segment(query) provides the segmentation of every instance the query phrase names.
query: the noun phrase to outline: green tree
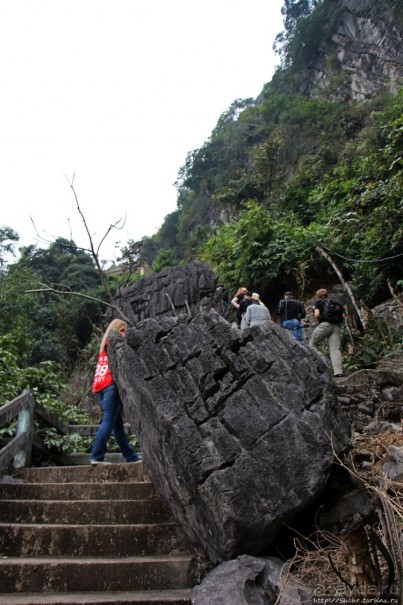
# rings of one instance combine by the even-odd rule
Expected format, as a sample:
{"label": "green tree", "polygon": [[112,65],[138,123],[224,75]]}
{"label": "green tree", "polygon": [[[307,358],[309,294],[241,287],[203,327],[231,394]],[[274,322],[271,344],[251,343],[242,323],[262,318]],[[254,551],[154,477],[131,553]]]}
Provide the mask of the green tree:
{"label": "green tree", "polygon": [[62,286],[67,293],[74,292],[91,295],[95,298],[100,296],[100,280],[92,262],[91,257],[77,248],[74,243],[59,239],[47,249],[39,249],[33,246],[22,249],[20,259],[15,263],[9,265],[7,272],[3,274],[0,300],[1,310],[0,325],[3,334],[13,333],[26,366],[50,359],[57,361],[67,369],[71,368],[79,356],[81,348],[90,340],[94,325],[101,318],[102,309],[99,303],[93,300],[71,296],[65,296],[50,291],[27,294],[28,291],[33,291],[55,285]]}
{"label": "green tree", "polygon": [[241,282],[262,292],[267,288],[267,284],[275,282],[284,276],[290,276],[298,282],[307,264],[311,263],[314,257],[314,239],[318,235],[311,230],[305,230],[295,215],[290,215],[277,219],[260,204],[251,201],[246,204],[238,220],[222,227],[218,234],[209,239],[200,253],[200,259],[210,264],[224,282],[235,290]]}
{"label": "green tree", "polygon": [[284,62],[290,61],[290,47],[295,35],[296,30],[301,21],[309,16],[314,8],[319,4],[318,0],[285,0],[281,12],[284,17],[283,23],[284,23],[285,30],[276,36],[274,45],[274,49],[282,58]]}
{"label": "green tree", "polygon": [[15,246],[18,242],[19,238],[18,234],[11,228],[3,225],[0,229],[0,277],[4,272],[6,267],[11,258],[15,256]]}
{"label": "green tree", "polygon": [[153,271],[157,272],[161,270],[166,267],[174,266],[178,264],[178,260],[175,258],[174,251],[169,249],[165,249],[160,251],[154,262],[152,266]]}
{"label": "green tree", "polygon": [[[253,202],[246,203],[238,219],[223,226],[201,249],[200,257],[214,267],[222,280],[234,287],[241,283],[253,284],[262,291],[266,283],[273,287],[283,275],[291,277],[302,287],[306,283],[313,284],[327,273],[327,280],[337,279],[333,269],[315,249],[319,244],[335,258],[344,277],[350,280],[355,291],[368,304],[375,304],[388,296],[388,281],[394,285],[402,279],[401,258],[403,254],[403,234],[400,217],[402,213],[403,92],[389,100],[385,109],[372,114],[370,124],[352,144],[345,145],[335,166],[324,171],[316,170],[306,159],[293,179],[288,181],[282,194],[270,204]],[[271,183],[271,170],[265,167],[265,153],[261,157],[258,150],[257,159],[248,178]]]}

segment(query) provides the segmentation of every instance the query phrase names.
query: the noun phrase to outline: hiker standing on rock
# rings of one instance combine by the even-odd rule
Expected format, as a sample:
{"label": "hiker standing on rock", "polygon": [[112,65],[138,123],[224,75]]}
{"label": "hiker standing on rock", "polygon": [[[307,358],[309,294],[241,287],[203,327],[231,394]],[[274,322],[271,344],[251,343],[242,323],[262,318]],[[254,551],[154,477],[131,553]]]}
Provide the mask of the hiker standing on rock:
{"label": "hiker standing on rock", "polygon": [[122,414],[122,404],[117,387],[113,379],[109,364],[107,355],[108,335],[111,330],[115,330],[123,334],[127,331],[128,325],[123,320],[117,319],[113,319],[110,323],[105,332],[102,339],[92,388],[103,411],[103,416],[92,449],[90,463],[95,465],[98,464],[110,464],[104,460],[107,449],[107,444],[112,432],[118,444],[123,456],[127,462],[139,462],[143,459],[129,443],[125,432]]}
{"label": "hiker standing on rock", "polygon": [[341,303],[332,300],[328,298],[328,293],[326,289],[319,289],[316,293],[317,300],[315,302],[314,311],[318,324],[313,332],[309,345],[315,348],[324,340],[328,338],[331,362],[333,367],[334,376],[339,377],[343,376],[343,368],[341,350],[341,325],[345,316],[343,306]]}
{"label": "hiker standing on rock", "polygon": [[225,319],[226,318],[228,310],[229,299],[229,295],[228,290],[224,285],[219,285],[217,288],[217,293],[218,293],[221,305],[221,317],[222,315]]}
{"label": "hiker standing on rock", "polygon": [[240,329],[246,329],[248,326],[245,319],[245,315],[248,307],[252,304],[252,292],[248,291],[247,290],[244,294],[243,298],[240,303],[239,307],[239,311],[238,311],[240,319]]}
{"label": "hiker standing on rock", "polygon": [[231,305],[236,311],[237,327],[240,328],[241,321],[242,317],[240,307],[240,305],[245,295],[248,291],[249,290],[245,287],[239,287],[236,293],[232,299],[231,300]]}
{"label": "hiker standing on rock", "polygon": [[260,325],[271,319],[270,312],[261,300],[258,293],[252,293],[252,302],[247,308],[245,315],[245,323],[247,327],[253,327],[257,325]]}
{"label": "hiker standing on rock", "polygon": [[303,341],[302,332],[302,325],[300,320],[306,317],[306,312],[302,302],[294,299],[293,293],[290,291],[286,291],[284,295],[284,299],[279,302],[278,309],[278,313],[280,317],[280,322],[282,327],[292,332],[296,340],[300,345]]}

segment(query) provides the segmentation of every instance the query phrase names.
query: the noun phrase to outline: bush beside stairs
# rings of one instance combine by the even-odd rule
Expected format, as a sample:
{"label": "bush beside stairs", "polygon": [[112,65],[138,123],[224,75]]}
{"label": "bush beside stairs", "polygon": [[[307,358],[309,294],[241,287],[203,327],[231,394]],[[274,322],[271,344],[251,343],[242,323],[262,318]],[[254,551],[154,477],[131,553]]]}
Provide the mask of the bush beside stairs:
{"label": "bush beside stairs", "polygon": [[157,496],[143,469],[143,463],[129,464],[118,463],[109,465],[78,465],[59,467],[42,467],[21,469],[0,486],[0,605],[117,604],[191,605],[191,590],[200,580],[200,570],[197,557],[182,530],[172,519],[169,509]]}

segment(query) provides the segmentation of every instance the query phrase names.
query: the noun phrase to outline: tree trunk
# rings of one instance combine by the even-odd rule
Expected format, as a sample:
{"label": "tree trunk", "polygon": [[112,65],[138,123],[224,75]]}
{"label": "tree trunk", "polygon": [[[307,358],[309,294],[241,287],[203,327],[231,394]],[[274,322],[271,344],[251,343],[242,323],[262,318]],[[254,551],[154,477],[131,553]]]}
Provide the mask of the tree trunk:
{"label": "tree trunk", "polygon": [[367,323],[362,312],[348,283],[344,279],[343,275],[341,271],[335,262],[325,250],[319,246],[316,246],[316,250],[329,262],[339,278],[344,288],[348,294],[350,298],[352,304],[359,318],[363,328],[365,331],[367,328]]}
{"label": "tree trunk", "polygon": [[366,533],[364,527],[360,527],[347,535],[343,542],[343,552],[349,572],[349,583],[356,589],[358,594],[362,597],[374,597],[374,588],[376,585],[376,571],[371,557],[368,538]]}

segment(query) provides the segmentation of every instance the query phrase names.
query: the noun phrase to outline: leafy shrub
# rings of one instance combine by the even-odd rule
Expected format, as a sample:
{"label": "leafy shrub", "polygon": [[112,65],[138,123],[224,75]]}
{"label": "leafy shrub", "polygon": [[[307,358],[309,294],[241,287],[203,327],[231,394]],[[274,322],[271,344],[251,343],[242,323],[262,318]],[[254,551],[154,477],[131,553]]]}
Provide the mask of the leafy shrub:
{"label": "leafy shrub", "polygon": [[[37,401],[58,418],[66,424],[90,424],[89,415],[75,406],[64,403],[57,398],[59,394],[65,386],[65,378],[58,364],[52,361],[43,361],[34,366],[22,367],[24,361],[19,356],[13,343],[12,334],[0,337],[0,406],[18,396],[25,389],[31,389],[34,393]],[[43,425],[40,421],[36,421],[36,430],[48,447],[55,447],[62,451],[82,451],[86,446],[84,438],[74,434],[63,436],[54,428]],[[0,429],[0,444],[4,445],[16,432],[17,421],[14,421]]]}
{"label": "leafy shrub", "polygon": [[381,358],[393,355],[403,350],[403,337],[401,331],[398,327],[394,328],[390,327],[384,319],[372,317],[366,333],[356,336],[355,340],[356,350],[350,357],[348,364],[351,364],[349,369],[353,369],[368,368],[374,366]]}

